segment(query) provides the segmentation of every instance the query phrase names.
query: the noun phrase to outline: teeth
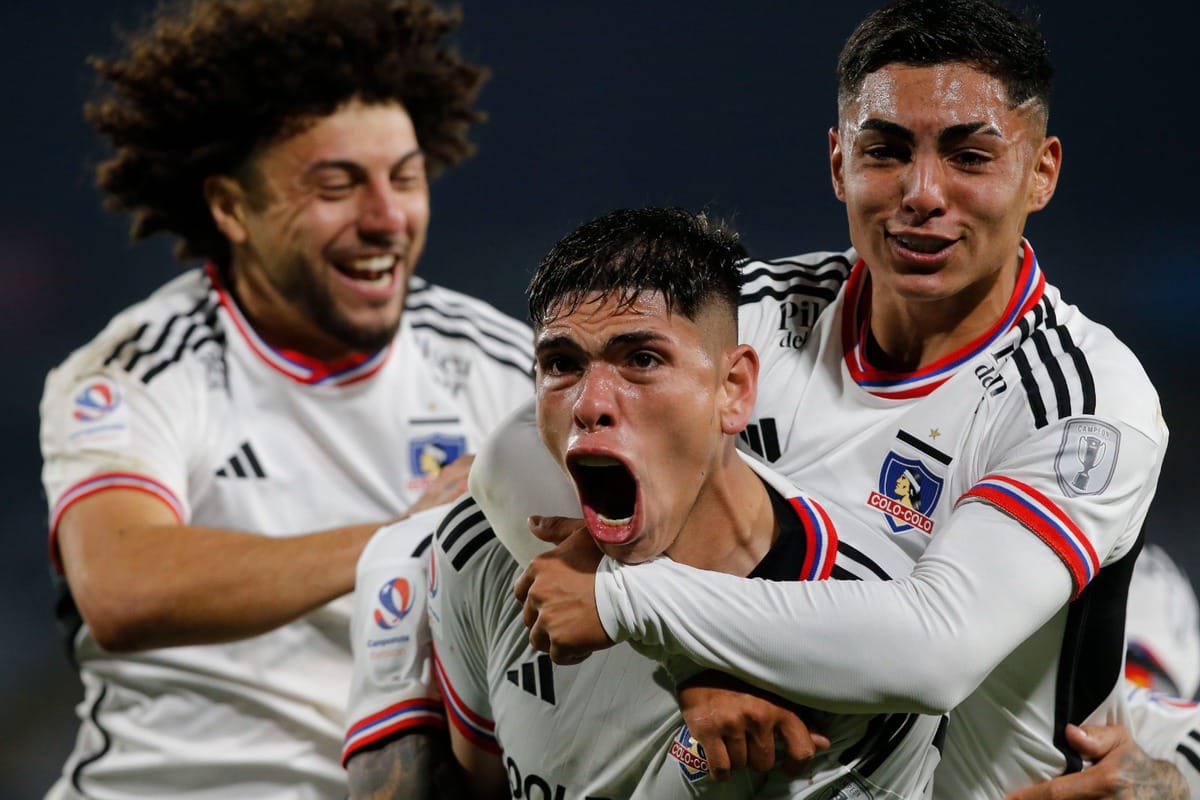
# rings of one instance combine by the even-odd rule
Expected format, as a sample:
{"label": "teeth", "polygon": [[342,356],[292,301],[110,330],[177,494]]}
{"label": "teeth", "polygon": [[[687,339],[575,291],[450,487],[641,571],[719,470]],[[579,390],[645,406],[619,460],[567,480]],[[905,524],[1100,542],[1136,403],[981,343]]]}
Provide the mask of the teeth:
{"label": "teeth", "polygon": [[621,527],[630,524],[632,520],[632,516],[620,519],[610,519],[601,514],[597,514],[599,521],[606,526],[613,527]]}
{"label": "teeth", "polygon": [[393,268],[396,262],[396,256],[390,254],[357,259],[350,262],[351,268],[358,272],[385,273]]}
{"label": "teeth", "polygon": [[617,459],[612,457],[599,455],[588,455],[579,457],[578,462],[581,466],[592,467],[602,467],[619,466],[621,462]]}
{"label": "teeth", "polygon": [[374,288],[376,287],[381,288],[386,287],[391,282],[391,272],[385,271],[372,278],[357,278],[358,282],[367,286]]}

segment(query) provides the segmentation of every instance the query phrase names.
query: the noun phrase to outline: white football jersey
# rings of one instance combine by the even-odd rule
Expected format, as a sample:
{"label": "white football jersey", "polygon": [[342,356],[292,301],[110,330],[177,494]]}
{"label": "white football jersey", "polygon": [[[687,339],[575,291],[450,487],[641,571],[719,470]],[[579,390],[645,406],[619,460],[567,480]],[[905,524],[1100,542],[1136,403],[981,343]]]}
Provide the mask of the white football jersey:
{"label": "white football jersey", "polygon": [[1200,706],[1195,702],[1165,695],[1130,684],[1126,695],[1131,720],[1139,746],[1151,757],[1174,762],[1188,784],[1191,797],[1200,797]]}
{"label": "white football jersey", "polygon": [[1193,699],[1200,685],[1200,608],[1190,579],[1161,547],[1148,543],[1137,559],[1130,588],[1126,629],[1128,644],[1126,677],[1138,685],[1163,694]]}
{"label": "white football jersey", "polygon": [[[1087,319],[1050,287],[1026,242],[1016,287],[1000,320],[974,341],[916,373],[894,374],[871,366],[862,344],[870,306],[870,275],[852,251],[746,264],[740,322],[742,340],[756,347],[762,363],[755,417],[743,434],[743,444],[792,481],[828,502],[838,526],[858,523],[920,560],[909,579],[853,586],[751,582],[695,570],[664,560],[629,567],[604,560],[596,580],[599,610],[610,636],[685,654],[698,663],[741,676],[803,703],[838,712],[892,710],[940,711],[955,707],[934,792],[946,798],[990,798],[1082,765],[1062,738],[1066,722],[1127,722],[1121,684],[1126,591],[1168,437],[1155,392],[1136,358],[1105,328]],[[484,451],[484,468],[502,459]],[[472,481],[483,481],[479,462]]]}
{"label": "white football jersey", "polygon": [[[451,721],[469,741],[502,757],[514,797],[583,798],[776,798],[918,798],[927,796],[940,753],[945,717],[914,714],[842,715],[806,714],[811,726],[829,736],[833,747],[817,756],[801,778],[789,778],[778,772],[765,776],[742,770],[725,784],[709,780],[705,754],[684,725],[670,676],[663,667],[623,643],[595,654],[578,666],[553,665],[548,655],[532,649],[512,587],[521,568],[496,538],[486,518],[473,501],[464,501],[446,519],[436,535],[429,616],[435,643],[435,667]],[[834,528],[824,507],[760,465],[750,462],[773,490],[772,498],[781,527],[780,537],[750,577],[771,581],[840,579],[872,582],[909,569],[911,560],[898,548],[868,531]]]}
{"label": "white football jersey", "polygon": [[[279,537],[393,517],[407,508],[444,465],[474,448],[511,408],[532,395],[530,330],[476,299],[412,278],[399,332],[390,346],[373,356],[330,365],[271,348],[252,330],[212,268],[187,272],[115,318],[102,333],[49,374],[41,408],[44,487],[51,507],[51,537],[61,514],[73,501],[112,487],[151,493],[172,508],[181,523],[231,528]],[[176,647],[122,656],[103,652],[77,619],[73,647],[85,689],[79,738],[55,791],[61,796],[209,798],[341,798],[346,791],[340,756],[351,664],[348,596],[265,635],[223,645]]]}

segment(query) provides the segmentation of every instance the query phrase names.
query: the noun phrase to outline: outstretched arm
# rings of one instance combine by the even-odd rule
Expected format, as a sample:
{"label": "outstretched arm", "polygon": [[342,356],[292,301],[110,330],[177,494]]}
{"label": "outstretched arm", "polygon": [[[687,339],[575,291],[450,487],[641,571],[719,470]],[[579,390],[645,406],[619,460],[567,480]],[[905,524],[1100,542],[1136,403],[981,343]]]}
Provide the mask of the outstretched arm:
{"label": "outstretched arm", "polygon": [[[628,639],[663,651],[668,662],[675,656],[739,677],[795,702],[845,714],[893,711],[944,714],[968,696],[998,663],[1066,604],[1074,590],[1069,574],[1049,547],[987,505],[972,505],[959,509],[952,524],[937,536],[910,576],[896,581],[766,582],[692,569],[664,559],[629,567],[604,559],[595,579],[592,605],[586,601],[593,582],[575,563],[564,565],[552,553],[535,559],[517,588],[527,593],[526,622],[536,626],[534,644],[551,646],[562,660],[576,660],[610,640]],[[553,583],[569,587],[579,602],[564,599],[556,589],[553,620],[541,615],[542,587]]]}

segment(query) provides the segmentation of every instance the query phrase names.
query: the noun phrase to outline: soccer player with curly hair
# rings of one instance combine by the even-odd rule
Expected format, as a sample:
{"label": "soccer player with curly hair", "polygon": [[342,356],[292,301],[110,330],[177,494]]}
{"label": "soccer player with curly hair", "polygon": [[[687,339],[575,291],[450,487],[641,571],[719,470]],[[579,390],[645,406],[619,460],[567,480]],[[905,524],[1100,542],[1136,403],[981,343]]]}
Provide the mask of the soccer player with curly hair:
{"label": "soccer player with curly hair", "polygon": [[[420,0],[202,0],[163,8],[117,58],[92,60],[104,88],[85,114],[113,151],[97,172],[108,208],[130,214],[134,240],[167,232],[181,258],[204,260],[126,310],[48,376],[42,406],[43,480],[50,505],[51,551],[63,590],[60,612],[84,686],[78,741],[50,798],[333,798],[348,792],[340,760],[351,665],[348,629],[356,560],[379,523],[447,501],[463,490],[469,454],[485,433],[531,392],[529,330],[487,305],[413,276],[429,227],[429,179],[472,153],[467,129],[483,117],[473,102],[487,71],[462,59],[447,43],[461,19]],[[415,695],[391,723],[419,731],[444,727],[438,700]],[[381,641],[394,618],[414,611],[400,577],[379,588]],[[405,643],[390,643],[378,651],[393,658]]]}

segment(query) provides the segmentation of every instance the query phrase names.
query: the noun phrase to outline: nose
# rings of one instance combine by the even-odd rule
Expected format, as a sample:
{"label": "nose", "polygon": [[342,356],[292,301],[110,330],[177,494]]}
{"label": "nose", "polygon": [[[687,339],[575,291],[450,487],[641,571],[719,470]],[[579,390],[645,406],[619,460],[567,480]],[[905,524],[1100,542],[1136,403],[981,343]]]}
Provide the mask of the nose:
{"label": "nose", "polygon": [[943,215],[946,209],[945,195],[943,183],[944,174],[942,161],[936,156],[931,154],[914,157],[904,175],[903,186],[903,204],[905,211],[915,217],[916,222]]}
{"label": "nose", "polygon": [[593,366],[586,371],[577,385],[577,392],[573,408],[574,420],[577,427],[585,431],[592,431],[613,426],[616,418],[616,388],[614,380],[603,368]]}
{"label": "nose", "polygon": [[373,181],[365,187],[363,200],[359,215],[358,226],[360,233],[365,237],[391,237],[405,230],[408,222],[408,215],[405,203],[406,195],[396,190],[388,181]]}

